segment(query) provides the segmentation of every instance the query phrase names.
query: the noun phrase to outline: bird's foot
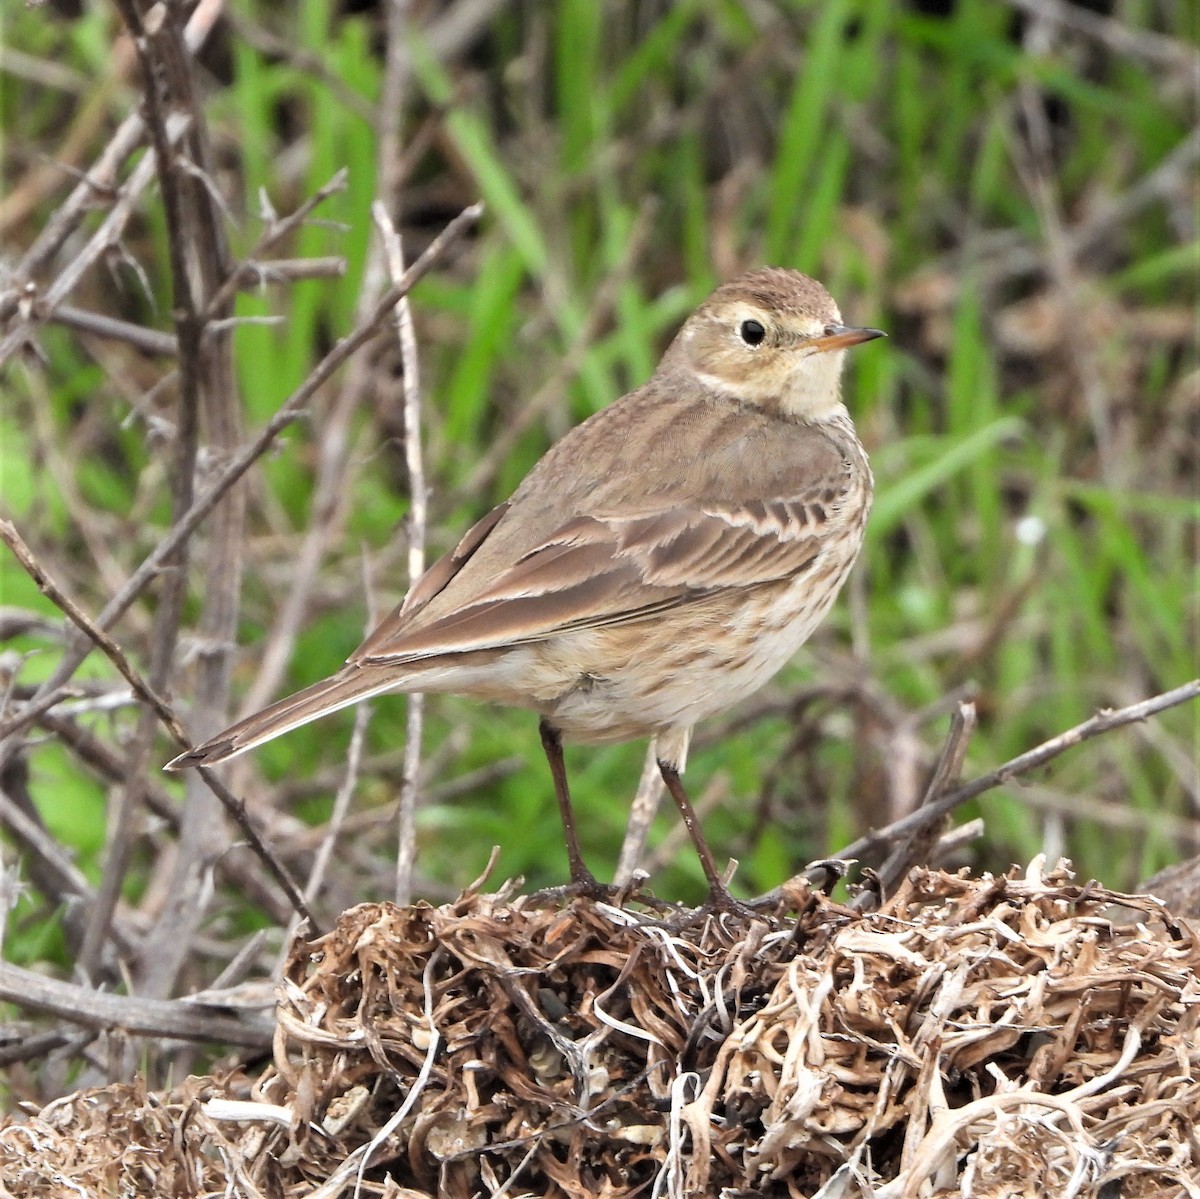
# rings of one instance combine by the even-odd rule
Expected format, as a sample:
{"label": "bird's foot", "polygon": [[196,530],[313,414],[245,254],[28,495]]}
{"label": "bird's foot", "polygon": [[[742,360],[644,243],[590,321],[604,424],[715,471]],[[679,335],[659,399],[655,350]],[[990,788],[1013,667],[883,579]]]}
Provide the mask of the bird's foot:
{"label": "bird's foot", "polygon": [[702,923],[715,915],[719,919],[728,915],[745,924],[754,921],[770,921],[770,916],[756,910],[753,906],[734,897],[723,884],[711,886],[708,896],[700,906],[694,908],[676,907],[673,913],[660,921],[661,926],[672,932],[679,932]]}

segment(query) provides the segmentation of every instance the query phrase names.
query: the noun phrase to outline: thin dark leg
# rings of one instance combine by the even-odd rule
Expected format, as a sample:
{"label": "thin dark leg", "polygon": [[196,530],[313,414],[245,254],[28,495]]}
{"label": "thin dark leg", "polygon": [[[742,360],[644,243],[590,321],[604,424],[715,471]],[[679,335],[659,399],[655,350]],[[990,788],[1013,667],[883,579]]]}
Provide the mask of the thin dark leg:
{"label": "thin dark leg", "polygon": [[560,732],[542,718],[539,727],[542,745],[550,767],[565,835],[572,883],[580,885],[586,890],[595,890],[599,885],[584,863],[576,830],[573,810],[570,799]]}
{"label": "thin dark leg", "polygon": [[686,828],[693,842],[709,884],[709,904],[718,910],[744,912],[746,908],[732,897],[716,869],[713,856],[703,836],[699,821],[687,795],[676,767],[660,760],[657,763],[665,784],[680,812]]}

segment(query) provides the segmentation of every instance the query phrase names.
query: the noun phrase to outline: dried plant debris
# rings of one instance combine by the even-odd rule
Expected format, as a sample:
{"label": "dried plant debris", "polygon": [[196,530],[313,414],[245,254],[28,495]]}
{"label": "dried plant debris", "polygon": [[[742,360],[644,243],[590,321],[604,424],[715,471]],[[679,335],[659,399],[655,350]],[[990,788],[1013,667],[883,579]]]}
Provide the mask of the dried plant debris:
{"label": "dried plant debris", "polygon": [[1063,865],[1044,875],[1037,862],[1026,872],[988,878],[915,870],[883,911],[861,916],[820,895],[791,895],[796,918],[675,920],[580,900],[551,909],[508,894],[469,894],[448,907],[359,905],[317,942],[297,946],[280,991],[274,1061],[258,1079],[193,1080],[160,1098],[127,1086],[82,1093],[0,1128],[0,1175],[6,1196],[113,1194],[291,1196],[473,1197],[766,1196],[788,1197],[1089,1196],[1099,1199],[1200,1198],[1200,949],[1195,928],[1172,918],[1159,901],[1077,884]]}

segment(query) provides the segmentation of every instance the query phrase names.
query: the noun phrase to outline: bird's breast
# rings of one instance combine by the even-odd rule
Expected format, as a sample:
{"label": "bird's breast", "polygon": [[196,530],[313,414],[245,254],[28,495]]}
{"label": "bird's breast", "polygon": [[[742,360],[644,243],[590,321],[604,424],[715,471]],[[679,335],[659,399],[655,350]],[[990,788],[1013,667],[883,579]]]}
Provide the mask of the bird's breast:
{"label": "bird's breast", "polygon": [[790,660],[828,612],[853,565],[861,538],[861,524],[856,532],[818,553],[808,569],[789,579],[732,592],[718,593],[640,621],[562,634],[537,645],[522,648],[522,671],[535,707],[570,739],[586,742],[618,741],[651,735],[669,728],[687,727],[752,695]]}

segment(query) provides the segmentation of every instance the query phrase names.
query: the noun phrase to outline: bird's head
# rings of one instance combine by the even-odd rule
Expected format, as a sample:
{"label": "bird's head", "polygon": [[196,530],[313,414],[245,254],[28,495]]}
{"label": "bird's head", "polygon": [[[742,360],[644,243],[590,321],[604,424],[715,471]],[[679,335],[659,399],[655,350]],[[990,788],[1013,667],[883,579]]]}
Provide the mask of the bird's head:
{"label": "bird's head", "polygon": [[796,271],[779,268],[760,268],[744,274],[720,286],[684,324],[663,364],[690,372],[709,391],[800,419],[821,420],[830,417],[840,406],[840,380],[846,348],[884,335],[881,330],[844,326],[837,304],[820,283]]}

